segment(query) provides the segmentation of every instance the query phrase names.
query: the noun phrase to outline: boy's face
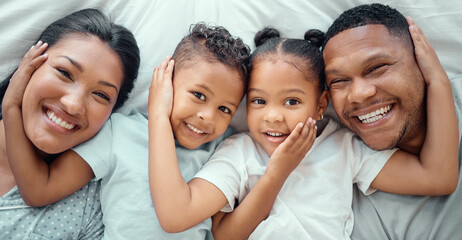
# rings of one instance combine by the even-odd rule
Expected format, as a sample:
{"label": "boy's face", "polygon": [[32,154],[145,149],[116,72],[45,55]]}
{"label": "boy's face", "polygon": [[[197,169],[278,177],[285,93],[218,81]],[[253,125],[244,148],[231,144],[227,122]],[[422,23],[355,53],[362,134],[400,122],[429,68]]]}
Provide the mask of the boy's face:
{"label": "boy's face", "polygon": [[[249,130],[256,141],[263,147],[267,154],[271,156],[275,149],[284,141],[299,122],[305,123],[308,117],[318,120],[324,111],[318,104],[318,91],[314,80],[308,80],[306,76],[299,70],[292,65],[282,60],[275,61],[277,62],[264,61],[257,63],[252,70],[250,79],[249,88],[247,95],[247,121]],[[322,99],[327,102],[326,94],[324,93]]]}
{"label": "boy's face", "polygon": [[343,31],[329,40],[323,52],[325,64],[326,82],[331,96],[334,109],[342,123],[359,136],[371,149],[382,150],[398,146],[413,145],[420,145],[425,137],[424,112],[424,100],[425,84],[414,57],[413,51],[395,36],[390,35],[386,27],[382,25],[367,25]]}
{"label": "boy's face", "polygon": [[194,149],[205,143],[214,140],[224,133],[239,105],[244,93],[244,84],[237,70],[232,69],[222,64],[216,63],[210,63],[200,60],[195,63],[181,69],[175,73],[173,84],[174,95],[172,115],[170,119],[175,137],[181,145],[189,149]]}

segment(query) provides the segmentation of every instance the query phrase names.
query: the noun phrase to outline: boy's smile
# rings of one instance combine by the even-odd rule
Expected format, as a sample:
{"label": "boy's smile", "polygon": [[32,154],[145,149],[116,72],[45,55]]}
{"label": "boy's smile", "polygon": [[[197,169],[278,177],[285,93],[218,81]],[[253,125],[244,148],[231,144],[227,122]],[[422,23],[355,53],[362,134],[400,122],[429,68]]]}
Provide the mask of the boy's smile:
{"label": "boy's smile", "polygon": [[193,149],[198,147],[203,144],[214,140],[224,133],[228,126],[242,98],[244,90],[244,83],[237,70],[234,70],[220,63],[209,63],[200,59],[196,62],[175,72],[173,83],[174,97],[172,114],[170,119],[175,137],[180,144],[186,148]]}

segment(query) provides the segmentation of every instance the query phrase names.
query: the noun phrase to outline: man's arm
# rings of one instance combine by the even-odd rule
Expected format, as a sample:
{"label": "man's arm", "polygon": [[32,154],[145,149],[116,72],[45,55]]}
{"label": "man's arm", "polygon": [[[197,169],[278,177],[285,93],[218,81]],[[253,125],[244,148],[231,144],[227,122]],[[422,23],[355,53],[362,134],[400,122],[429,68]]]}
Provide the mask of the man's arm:
{"label": "man's arm", "polygon": [[422,195],[445,195],[454,192],[457,186],[458,178],[458,133],[459,133],[453,96],[450,82],[434,50],[418,26],[408,17],[407,19],[410,26],[410,32],[414,43],[416,58],[420,69],[426,83],[427,91],[427,124],[426,137],[419,156],[416,156],[403,151],[397,151],[390,159],[370,186],[380,190],[394,193]]}

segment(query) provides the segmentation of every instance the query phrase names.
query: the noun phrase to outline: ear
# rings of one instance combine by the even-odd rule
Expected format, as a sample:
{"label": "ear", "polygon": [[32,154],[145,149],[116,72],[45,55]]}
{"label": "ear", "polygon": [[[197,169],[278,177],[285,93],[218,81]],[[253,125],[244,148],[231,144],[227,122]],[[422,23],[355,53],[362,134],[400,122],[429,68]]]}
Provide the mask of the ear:
{"label": "ear", "polygon": [[317,111],[318,115],[316,120],[320,120],[322,115],[324,115],[324,114],[327,109],[329,102],[329,98],[330,100],[329,94],[327,90],[324,90],[320,96],[318,100],[318,107]]}

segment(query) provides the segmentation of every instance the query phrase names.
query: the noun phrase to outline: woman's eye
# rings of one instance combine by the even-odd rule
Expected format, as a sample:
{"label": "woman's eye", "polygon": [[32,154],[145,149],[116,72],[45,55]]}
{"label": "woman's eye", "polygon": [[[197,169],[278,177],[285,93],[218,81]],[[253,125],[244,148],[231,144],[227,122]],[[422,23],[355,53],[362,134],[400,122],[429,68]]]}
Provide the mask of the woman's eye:
{"label": "woman's eye", "polygon": [[100,98],[101,98],[109,102],[110,102],[110,98],[105,94],[100,92],[95,92],[94,94]]}
{"label": "woman's eye", "polygon": [[221,111],[225,113],[231,113],[231,110],[228,108],[224,106],[220,106],[219,109]]}
{"label": "woman's eye", "polygon": [[57,69],[58,72],[65,77],[69,79],[71,79],[71,75],[66,71],[62,69]]}
{"label": "woman's eye", "polygon": [[288,105],[294,105],[299,104],[299,101],[295,99],[289,99],[283,104]]}
{"label": "woman's eye", "polygon": [[196,97],[201,100],[204,101],[205,101],[205,96],[202,94],[198,92],[193,92],[193,93],[195,96]]}
{"label": "woman's eye", "polygon": [[252,101],[253,103],[258,104],[266,104],[266,102],[262,99],[256,99]]}

